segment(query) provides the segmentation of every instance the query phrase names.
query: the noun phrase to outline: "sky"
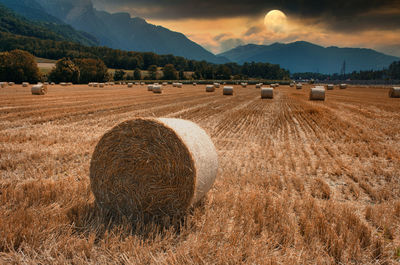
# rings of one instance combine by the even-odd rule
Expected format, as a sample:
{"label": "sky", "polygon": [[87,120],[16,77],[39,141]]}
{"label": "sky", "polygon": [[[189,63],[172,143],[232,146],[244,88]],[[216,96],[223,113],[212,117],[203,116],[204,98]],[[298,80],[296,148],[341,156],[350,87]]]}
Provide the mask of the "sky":
{"label": "sky", "polygon": [[400,0],[328,0],[246,0],[148,0],[92,0],[96,8],[113,13],[118,12],[128,12],[134,17],[141,17],[150,23],[162,26],[174,31],[180,32],[212,52],[217,54],[239,46],[251,43],[268,45],[276,42],[287,43],[298,41],[307,41],[324,46],[352,47],[371,48],[391,55],[400,56]]}

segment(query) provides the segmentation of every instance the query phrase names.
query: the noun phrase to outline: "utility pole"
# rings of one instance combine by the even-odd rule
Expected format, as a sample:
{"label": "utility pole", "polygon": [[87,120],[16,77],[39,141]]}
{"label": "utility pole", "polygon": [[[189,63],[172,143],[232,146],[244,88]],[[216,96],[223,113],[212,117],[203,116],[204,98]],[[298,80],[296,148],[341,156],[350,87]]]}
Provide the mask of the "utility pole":
{"label": "utility pole", "polygon": [[341,74],[345,79],[346,71],[346,62],[344,59],[341,70]]}

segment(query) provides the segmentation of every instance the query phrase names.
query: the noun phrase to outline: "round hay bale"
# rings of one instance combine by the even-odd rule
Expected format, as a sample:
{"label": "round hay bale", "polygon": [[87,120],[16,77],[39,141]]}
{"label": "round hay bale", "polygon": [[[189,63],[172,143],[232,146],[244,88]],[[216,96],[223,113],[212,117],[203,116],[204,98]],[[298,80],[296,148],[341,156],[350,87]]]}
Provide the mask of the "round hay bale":
{"label": "round hay bale", "polygon": [[27,82],[23,82],[22,85],[22,87],[28,87],[29,85],[29,83]]}
{"label": "round hay bale", "polygon": [[324,101],[325,99],[325,88],[323,87],[313,87],[315,88],[311,88],[310,93],[309,99],[312,100],[320,100]]}
{"label": "round hay bale", "polygon": [[334,89],[334,85],[332,84],[328,84],[327,86],[327,90],[333,90]]}
{"label": "round hay bale", "polygon": [[232,86],[225,86],[223,89],[223,95],[233,95],[233,90],[234,90]]}
{"label": "round hay bale", "polygon": [[133,87],[133,83],[129,83],[127,84],[128,88],[132,88]]}
{"label": "round hay bale", "polygon": [[163,86],[167,86],[169,84],[167,82],[163,82],[162,84]]}
{"label": "round hay bale", "polygon": [[259,83],[260,84],[256,84],[256,88],[259,89],[260,89],[262,85]]}
{"label": "round hay bale", "polygon": [[241,85],[244,89],[245,88],[247,87],[247,83],[241,83]]}
{"label": "round hay bale", "polygon": [[296,85],[296,89],[302,89],[302,84],[301,83],[297,83]]}
{"label": "round hay bale", "polygon": [[215,83],[213,84],[215,88],[219,88],[220,86],[220,84],[219,83]]}
{"label": "round hay bale", "polygon": [[346,89],[347,88],[347,84],[340,84],[340,89]]}
{"label": "round hay bale", "polygon": [[400,87],[392,87],[389,92],[389,97],[394,98],[400,98]]}
{"label": "round hay bale", "polygon": [[103,83],[99,83],[99,87],[102,88],[106,87],[105,86],[105,84]]}
{"label": "round hay bale", "polygon": [[215,88],[214,85],[207,85],[206,88],[206,92],[215,92]]}
{"label": "round hay bale", "polygon": [[93,87],[98,87],[99,85],[99,83],[93,83]]}
{"label": "round hay bale", "polygon": [[290,82],[290,87],[294,87],[295,85],[296,84],[292,82],[291,84]]}
{"label": "round hay bale", "polygon": [[43,84],[36,84],[38,85],[33,85],[31,89],[32,96],[33,95],[45,95],[47,92],[47,86]]}
{"label": "round hay bale", "polygon": [[264,99],[273,99],[274,93],[274,88],[270,87],[262,87],[261,90],[261,98]]}
{"label": "round hay bale", "polygon": [[120,124],[104,134],[98,143],[93,153],[90,165],[90,185],[95,197],[97,206],[129,216],[143,216],[147,217],[168,215],[172,216],[184,214],[189,208],[205,196],[214,183],[218,169],[218,156],[212,141],[204,130],[194,123],[186,120],[165,118],[155,119],[148,119],[138,118]]}
{"label": "round hay bale", "polygon": [[0,87],[3,88],[7,86],[7,83],[5,82],[0,82]]}
{"label": "round hay bale", "polygon": [[197,86],[197,82],[196,84],[194,81],[193,86]]}
{"label": "round hay bale", "polygon": [[179,88],[182,88],[183,84],[181,83],[177,83],[177,85],[175,85]]}
{"label": "round hay bale", "polygon": [[51,82],[51,85],[54,86],[55,84],[55,82]]}
{"label": "round hay bale", "polygon": [[153,85],[148,85],[147,88],[148,91],[153,91]]}
{"label": "round hay bale", "polygon": [[8,85],[11,86],[15,85],[15,83],[13,82],[9,82]]}
{"label": "round hay bale", "polygon": [[152,88],[153,93],[156,93],[161,94],[162,92],[162,86],[160,85],[153,85]]}

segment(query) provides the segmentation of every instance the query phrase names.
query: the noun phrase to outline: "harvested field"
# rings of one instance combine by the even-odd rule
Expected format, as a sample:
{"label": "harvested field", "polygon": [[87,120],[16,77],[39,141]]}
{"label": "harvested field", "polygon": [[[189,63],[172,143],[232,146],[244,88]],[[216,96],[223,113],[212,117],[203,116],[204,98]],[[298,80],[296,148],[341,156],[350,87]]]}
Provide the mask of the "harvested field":
{"label": "harvested field", "polygon": [[[46,95],[39,97],[31,95],[31,89],[17,85],[0,89],[0,263],[33,264],[105,264],[240,264],[330,264],[334,263],[361,264],[394,264],[400,261],[400,99],[387,97],[389,88],[349,87],[345,90],[327,90],[327,101],[309,101],[310,86],[304,84],[302,90],[283,85],[274,90],[274,100],[262,100],[254,86],[234,86],[234,96],[227,97],[219,93],[206,93],[204,85],[185,85],[181,88],[166,87],[161,95],[148,94],[146,85],[130,87],[119,85],[107,88],[90,88],[86,86],[52,86]],[[117,124],[136,116],[183,118],[197,123],[211,136],[219,156],[219,171],[214,185],[200,205],[193,209],[184,220],[165,220],[161,223],[132,223],[128,220],[113,219],[94,208],[94,197],[90,190],[89,172],[90,158],[97,143],[103,134]]]}

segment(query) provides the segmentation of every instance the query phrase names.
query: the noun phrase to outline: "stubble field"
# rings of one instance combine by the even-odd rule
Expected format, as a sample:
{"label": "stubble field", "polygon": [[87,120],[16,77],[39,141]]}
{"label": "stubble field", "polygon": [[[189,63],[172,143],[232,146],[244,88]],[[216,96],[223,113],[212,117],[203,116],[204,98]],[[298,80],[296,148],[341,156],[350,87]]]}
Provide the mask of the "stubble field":
{"label": "stubble field", "polygon": [[[116,264],[326,264],[338,263],[355,264],[400,264],[400,99],[389,99],[386,87],[351,87],[345,90],[327,91],[327,100],[323,102],[308,101],[309,85],[300,90],[286,86],[277,87],[274,100],[260,100],[260,90],[252,86],[245,88],[235,86],[235,96],[223,96],[220,88],[214,93],[205,93],[205,86],[174,88],[168,86],[160,96],[149,92],[145,86],[128,87],[92,88],[86,86],[50,87],[46,96],[32,96],[27,88],[14,86],[0,89],[0,263],[31,264],[101,264],[105,263]],[[216,182],[201,204],[190,212],[180,225],[138,224],[131,224],[125,220],[113,221],[103,216],[94,206],[94,199],[89,187],[89,166],[91,155],[97,142],[103,134],[117,124],[136,116],[174,117],[194,121],[207,131],[217,148],[220,165]]]}

